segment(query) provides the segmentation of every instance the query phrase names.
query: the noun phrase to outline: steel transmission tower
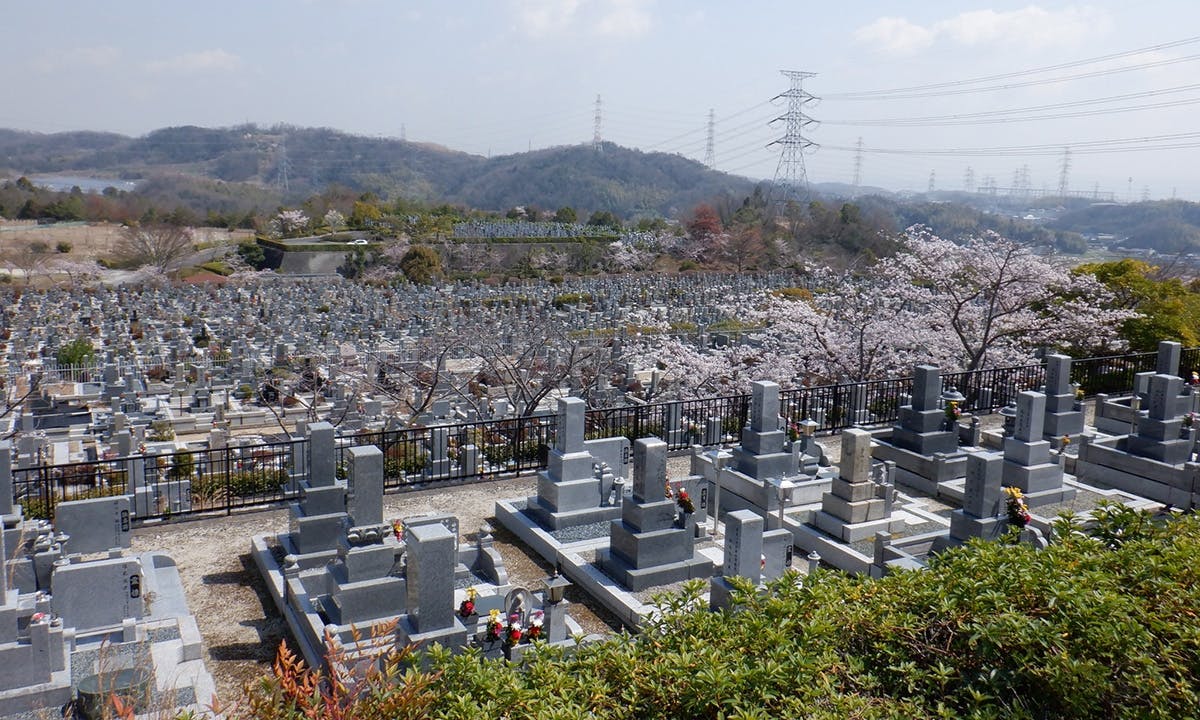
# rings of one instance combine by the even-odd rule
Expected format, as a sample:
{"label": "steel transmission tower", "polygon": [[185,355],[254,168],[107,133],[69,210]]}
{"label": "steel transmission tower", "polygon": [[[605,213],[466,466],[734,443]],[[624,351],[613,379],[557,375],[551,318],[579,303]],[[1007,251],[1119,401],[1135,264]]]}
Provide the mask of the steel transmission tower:
{"label": "steel transmission tower", "polygon": [[970,194],[976,190],[974,171],[972,166],[967,166],[967,167],[964,173],[964,190]]}
{"label": "steel transmission tower", "polygon": [[601,95],[597,94],[595,102],[594,123],[593,147],[597,152],[601,151],[602,147],[601,125],[602,119],[602,106]]}
{"label": "steel transmission tower", "polygon": [[715,169],[715,115],[714,110],[710,108],[707,125],[706,151],[704,163],[709,169]]}
{"label": "steel transmission tower", "polygon": [[927,192],[931,194],[935,192],[936,188],[936,170],[931,170],[928,181]]}
{"label": "steel transmission tower", "polygon": [[790,80],[790,88],[774,98],[787,98],[787,112],[770,122],[784,122],[784,134],[769,145],[780,145],[780,155],[773,186],[773,200],[782,203],[794,200],[800,202],[807,199],[809,192],[803,155],[806,150],[817,147],[815,143],[805,137],[805,129],[815,124],[815,120],[804,113],[804,106],[817,98],[803,89],[803,80],[817,75],[810,72],[781,70],[782,74]]}
{"label": "steel transmission tower", "polygon": [[1069,190],[1069,175],[1071,159],[1071,152],[1069,147],[1065,147],[1064,150],[1060,168],[1059,185],[1058,192],[1061,197],[1067,197]]}
{"label": "steel transmission tower", "polygon": [[861,182],[861,174],[863,154],[863,142],[861,136],[857,138],[854,162],[853,187],[858,188]]}
{"label": "steel transmission tower", "polygon": [[285,143],[281,142],[278,153],[277,170],[276,182],[278,187],[286,193],[290,190],[289,176],[290,168],[290,164]]}

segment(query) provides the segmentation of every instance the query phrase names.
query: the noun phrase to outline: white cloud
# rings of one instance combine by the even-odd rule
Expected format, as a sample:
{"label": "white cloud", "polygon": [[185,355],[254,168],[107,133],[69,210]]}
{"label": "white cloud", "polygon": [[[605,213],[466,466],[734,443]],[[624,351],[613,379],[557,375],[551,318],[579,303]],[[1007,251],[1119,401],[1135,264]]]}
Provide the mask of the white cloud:
{"label": "white cloud", "polygon": [[888,54],[903,55],[911,54],[932,44],[934,37],[934,32],[913,23],[903,18],[889,17],[882,17],[868,25],[860,28],[854,34],[856,40],[865,45],[870,45]]}
{"label": "white cloud", "polygon": [[652,20],[648,5],[644,0],[608,0],[600,18],[595,27],[596,32],[601,35],[611,37],[636,37],[644,34],[651,28]]}
{"label": "white cloud", "polygon": [[110,67],[117,62],[121,54],[120,48],[105,45],[101,46],[70,48],[46,52],[32,63],[34,70],[41,73],[51,73],[61,70],[101,68]]}
{"label": "white cloud", "polygon": [[854,38],[861,43],[873,46],[884,53],[898,55],[910,54],[926,48],[940,40],[946,40],[965,47],[1002,46],[1030,49],[1054,46],[1075,46],[1089,38],[1101,37],[1111,26],[1111,19],[1104,11],[1088,6],[1072,6],[1057,10],[1049,10],[1037,5],[1009,11],[986,9],[967,12],[923,26],[903,18],[883,17],[857,30]]}
{"label": "white cloud", "polygon": [[1047,47],[1055,44],[1069,46],[1074,45],[1107,29],[1109,25],[1108,17],[1102,12],[1089,7],[1069,7],[1056,12],[1034,5],[1004,13],[990,10],[967,12],[935,24],[934,29],[937,34],[946,36],[961,45],[972,46],[995,44],[1010,44],[1031,48]]}
{"label": "white cloud", "polygon": [[218,48],[179,55],[169,58],[149,62],[144,66],[148,72],[159,74],[175,73],[180,74],[191,74],[212,71],[225,72],[237,69],[241,63],[240,57]]}
{"label": "white cloud", "polygon": [[580,5],[580,0],[517,0],[515,11],[518,28],[530,36],[537,37],[547,36],[566,29],[573,23]]}
{"label": "white cloud", "polygon": [[599,36],[613,38],[634,37],[644,35],[653,25],[650,9],[651,0],[514,0],[514,17],[518,30],[532,37],[539,38],[566,34]]}

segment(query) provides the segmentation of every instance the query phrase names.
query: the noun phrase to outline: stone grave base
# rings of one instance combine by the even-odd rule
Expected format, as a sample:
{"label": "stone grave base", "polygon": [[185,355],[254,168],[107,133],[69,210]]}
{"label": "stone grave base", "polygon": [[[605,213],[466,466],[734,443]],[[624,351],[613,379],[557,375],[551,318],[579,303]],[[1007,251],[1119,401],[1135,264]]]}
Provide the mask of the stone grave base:
{"label": "stone grave base", "polygon": [[669,584],[691,579],[709,579],[713,573],[713,562],[705,557],[693,557],[685,560],[647,568],[635,568],[613,556],[608,548],[597,549],[595,564],[607,574],[613,577],[623,586],[634,592],[639,592],[650,587]]}
{"label": "stone grave base", "polygon": [[876,438],[871,452],[874,459],[882,461],[892,461],[896,463],[895,481],[899,485],[905,485],[923,494],[938,497],[942,494],[941,484],[965,477],[966,473],[966,448],[953,454],[926,456],[889,443],[886,439]]}
{"label": "stone grave base", "polygon": [[[777,516],[780,503],[774,487],[739,472],[726,469],[721,472],[719,496],[720,511],[723,516],[730,512],[747,509],[765,516],[769,527],[776,527],[772,519]],[[788,507],[793,508],[820,502],[823,494],[830,491],[836,469],[822,468],[816,477],[802,476],[785,478],[793,482],[792,499]],[[716,497],[716,484],[709,479],[708,488],[710,498]]]}
{"label": "stone grave base", "polygon": [[[978,537],[989,540],[998,539],[1005,531],[1007,527],[1007,520],[1005,516],[999,516],[987,518],[978,518],[968,515],[960,509],[951,513],[951,535],[945,536],[949,541],[953,537]],[[953,545],[961,544],[961,541],[951,541]]]}
{"label": "stone grave base", "polygon": [[0,691],[0,720],[14,720],[35,717],[40,713],[50,717],[58,715],[58,710],[69,702],[73,696],[71,680],[71,667],[69,661],[65,669],[53,673],[49,682],[22,688]]}
{"label": "stone grave base", "polygon": [[599,522],[604,522],[620,518],[620,506],[598,506],[569,511],[555,511],[542,504],[536,495],[526,499],[526,513],[536,518],[537,522],[544,527],[554,530],[593,524]]}
{"label": "stone grave base", "polygon": [[1033,508],[1065,502],[1072,500],[1076,495],[1076,490],[1064,484],[1063,487],[1033,492],[1022,492],[1022,495],[1025,500],[1028,507]]}
{"label": "stone grave base", "polygon": [[1131,396],[1116,398],[1104,396],[1097,398],[1093,425],[1097,431],[1110,435],[1125,435],[1130,432],[1135,415],[1131,407]]}
{"label": "stone grave base", "polygon": [[1090,441],[1080,445],[1079,454],[1075,464],[1075,474],[1080,481],[1116,489],[1185,510],[1200,507],[1200,463],[1186,463],[1177,466],[1131,455],[1115,448],[1116,438]]}
{"label": "stone grave base", "polygon": [[412,644],[417,645],[419,649],[438,644],[449,649],[456,650],[466,645],[468,636],[468,630],[457,618],[453,619],[452,626],[427,632],[419,632],[413,624],[410,617],[406,615],[399,621],[396,633],[396,641],[402,645]]}
{"label": "stone grave base", "polygon": [[293,533],[281,533],[278,537],[278,542],[284,556],[294,556],[298,566],[305,570],[323,568],[330,562],[337,558],[337,549],[304,553],[300,551],[295,542]]}
{"label": "stone grave base", "polygon": [[825,533],[846,543],[856,542],[873,537],[875,533],[880,531],[896,533],[903,531],[905,524],[903,518],[888,517],[856,523],[847,523],[839,518],[822,510],[813,513],[812,524]]}
{"label": "stone grave base", "polygon": [[[530,549],[548,562],[559,566],[560,573],[615,615],[624,626],[636,629],[641,627],[654,608],[638,599],[634,594],[604,572],[594,560],[599,550],[607,550],[609,542],[608,534],[571,542],[561,542],[549,531],[540,525],[524,511],[525,500],[499,500],[495,507],[496,517],[500,524],[514,534]],[[717,566],[721,557],[720,550],[705,548],[698,550]]]}
{"label": "stone grave base", "polygon": [[822,561],[839,569],[852,574],[867,574],[872,564],[872,558],[856,550],[848,544],[835,539],[812,526],[790,517],[785,517],[784,527],[792,531],[795,546],[800,549],[801,555],[815,551],[821,556]]}

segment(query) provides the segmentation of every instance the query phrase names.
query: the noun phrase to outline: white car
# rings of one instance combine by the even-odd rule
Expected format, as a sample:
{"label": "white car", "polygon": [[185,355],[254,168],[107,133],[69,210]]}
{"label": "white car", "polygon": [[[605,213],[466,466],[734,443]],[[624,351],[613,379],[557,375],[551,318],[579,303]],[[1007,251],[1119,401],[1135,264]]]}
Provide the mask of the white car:
{"label": "white car", "polygon": [[351,241],[348,241],[347,244],[354,245],[368,245],[369,241],[364,238],[358,238]]}

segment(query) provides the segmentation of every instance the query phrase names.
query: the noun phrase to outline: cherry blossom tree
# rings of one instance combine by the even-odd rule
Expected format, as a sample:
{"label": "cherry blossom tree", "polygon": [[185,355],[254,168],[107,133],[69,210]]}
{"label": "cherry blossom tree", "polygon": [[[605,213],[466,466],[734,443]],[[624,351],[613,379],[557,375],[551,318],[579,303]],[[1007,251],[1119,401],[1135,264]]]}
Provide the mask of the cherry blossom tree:
{"label": "cherry blossom tree", "polygon": [[303,211],[296,209],[282,209],[270,222],[271,230],[276,234],[283,237],[295,235],[307,230],[310,221],[308,217]]}
{"label": "cherry blossom tree", "polygon": [[141,225],[137,224],[124,227],[115,247],[115,254],[127,263],[140,267],[151,266],[161,272],[166,272],[178,267],[194,249],[194,233],[191,228],[162,223]]}
{"label": "cherry blossom tree", "polygon": [[642,338],[629,348],[625,358],[641,368],[654,367],[663,371],[662,381],[657,384],[653,393],[643,395],[642,400],[706,398],[715,395],[743,394],[749,392],[750,383],[757,380],[772,380],[785,387],[793,385],[794,367],[789,356],[772,352],[769,348],[742,343],[735,343],[719,348],[701,348],[694,343],[668,335],[649,335]]}
{"label": "cherry blossom tree", "polygon": [[611,270],[621,272],[646,270],[651,266],[656,257],[656,253],[652,251],[626,239],[612,242],[606,250],[606,264]]}
{"label": "cherry blossom tree", "polygon": [[960,245],[937,237],[924,228],[914,227],[905,232],[902,251],[878,265],[878,272],[897,279],[896,287],[905,306],[925,318],[929,325],[951,340],[955,349],[949,364],[968,370],[1027,362],[1039,346],[1114,351],[1124,348],[1118,336],[1120,324],[1137,313],[1113,307],[1111,293],[1091,275],[1071,273],[1068,267],[1053,264],[1021,245],[990,233]]}
{"label": "cherry blossom tree", "polygon": [[878,272],[856,277],[852,274],[824,272],[821,292],[799,296],[771,294],[763,305],[748,312],[749,316],[766,324],[766,329],[753,335],[763,353],[786,358],[793,378],[808,384],[815,384],[903,375],[917,362],[945,363],[952,354],[952,347],[939,327],[929,324],[924,316],[904,300],[904,279]]}
{"label": "cherry blossom tree", "polygon": [[762,326],[748,335],[748,342],[710,351],[679,340],[650,340],[639,349],[636,357],[643,367],[655,365],[663,369],[669,385],[663,391],[683,396],[742,391],[750,379],[772,379],[784,386],[906,376],[915,363],[930,362],[952,371],[1031,363],[1041,347],[1077,352],[1114,352],[1124,348],[1117,334],[1121,323],[1136,313],[1115,307],[1110,292],[1091,275],[1075,274],[1015,243],[991,234],[959,246],[915,227],[904,234],[900,253],[873,266],[839,272],[810,268],[807,276],[814,291],[770,292],[749,301],[732,298],[726,314]]}
{"label": "cherry blossom tree", "polygon": [[57,274],[65,274],[70,284],[94,281],[102,275],[102,268],[93,260],[78,260],[70,258],[57,258],[50,263],[50,272]]}
{"label": "cherry blossom tree", "polygon": [[342,213],[335,209],[330,209],[324,214],[323,219],[324,224],[332,231],[336,231],[344,227],[346,223],[345,217]]}

